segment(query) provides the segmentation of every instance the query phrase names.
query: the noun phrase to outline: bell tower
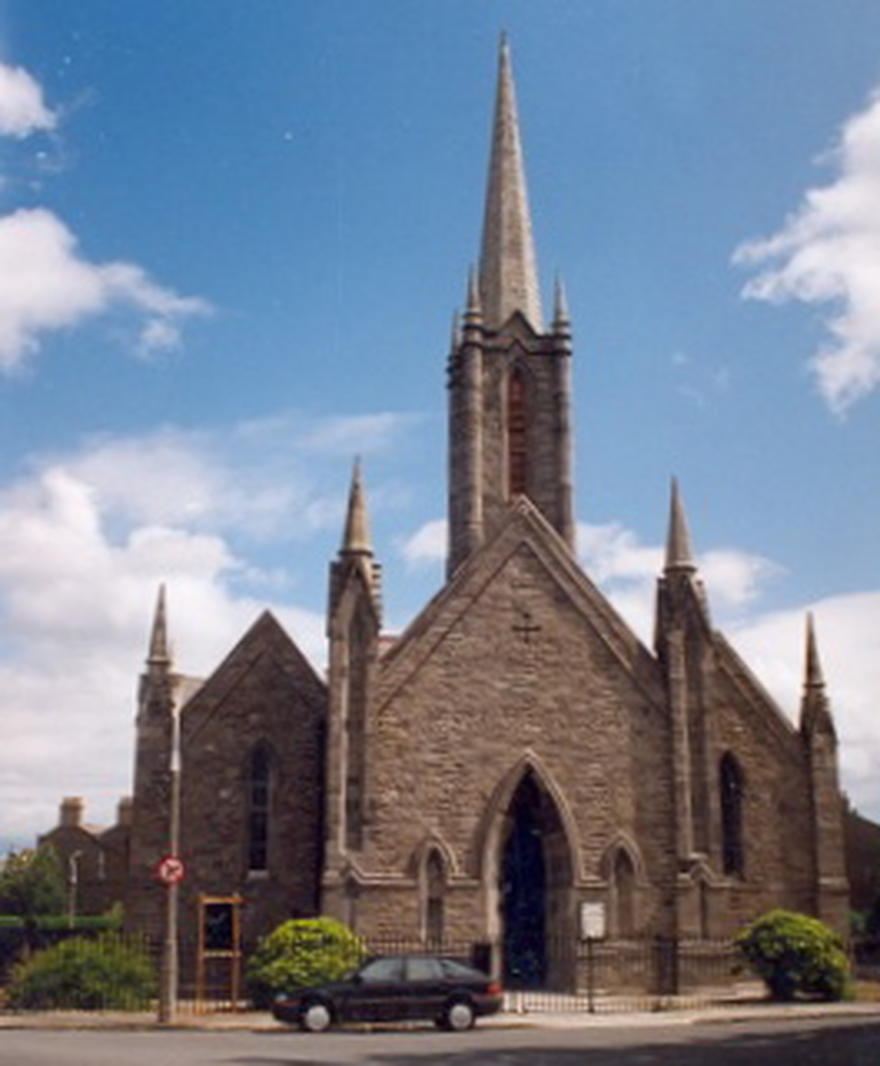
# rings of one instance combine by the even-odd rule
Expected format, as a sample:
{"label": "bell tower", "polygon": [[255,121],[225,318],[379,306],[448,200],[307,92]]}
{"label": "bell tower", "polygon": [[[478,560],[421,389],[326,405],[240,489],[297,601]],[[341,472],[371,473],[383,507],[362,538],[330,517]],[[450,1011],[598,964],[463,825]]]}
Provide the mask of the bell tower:
{"label": "bell tower", "polygon": [[562,285],[557,281],[553,322],[548,332],[544,331],[509,46],[502,37],[479,270],[469,278],[464,316],[454,329],[449,361],[449,537],[448,576],[495,530],[515,497],[526,494],[573,551],[574,545],[570,364],[572,351],[570,322]]}

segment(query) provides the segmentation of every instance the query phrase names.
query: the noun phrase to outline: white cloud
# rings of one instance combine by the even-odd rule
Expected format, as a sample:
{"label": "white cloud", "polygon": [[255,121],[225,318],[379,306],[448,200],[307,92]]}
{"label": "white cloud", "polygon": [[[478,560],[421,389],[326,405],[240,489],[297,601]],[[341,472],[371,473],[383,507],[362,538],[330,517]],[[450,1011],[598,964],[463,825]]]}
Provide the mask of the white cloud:
{"label": "white cloud", "polygon": [[179,348],[181,344],[181,335],[179,327],[167,319],[152,318],[148,320],[140,331],[137,343],[137,353],[148,359],[154,354]]}
{"label": "white cloud", "polygon": [[21,209],[0,218],[0,369],[12,370],[38,350],[42,337],[49,332],[71,327],[117,307],[135,313],[142,321],[135,350],[145,355],[179,344],[179,325],[191,316],[210,314],[211,306],[199,297],[183,297],[151,280],[138,265],[124,262],[92,263],[78,255],[76,237],[59,218],[45,208]]}
{"label": "white cloud", "polygon": [[[170,619],[179,667],[189,674],[210,672],[262,610],[269,607],[317,665],[325,654],[322,616],[302,607],[261,597],[285,585],[284,574],[266,574],[246,564],[232,544],[249,508],[264,509],[263,519],[276,527],[302,503],[321,499],[304,484],[270,501],[248,455],[240,466],[235,428],[223,434],[162,429],[147,437],[93,441],[74,454],[38,462],[33,473],[0,491],[0,685],[3,691],[5,733],[16,741],[0,750],[0,839],[27,838],[53,824],[60,793],[80,793],[90,798],[90,818],[103,822],[111,817],[116,798],[130,789],[135,681],[144,656],[151,611],[159,582],[168,583]],[[260,584],[260,599],[238,589]],[[220,442],[229,439],[237,445],[225,453]]]}
{"label": "white cloud", "polygon": [[578,553],[587,571],[594,580],[601,584],[622,580],[626,582],[652,580],[660,573],[663,563],[663,549],[658,546],[647,546],[640,544],[636,534],[619,523],[611,522],[603,524],[579,523],[577,529],[577,543]]}
{"label": "white cloud", "polygon": [[38,130],[52,130],[56,124],[56,116],[44,103],[41,86],[25,69],[0,63],[0,135],[23,138]]}
{"label": "white cloud", "polygon": [[832,157],[838,168],[838,177],[829,185],[808,189],[799,208],[787,218],[781,229],[769,237],[744,243],[734,253],[734,262],[760,269],[743,290],[744,297],[778,303],[794,300],[827,307],[827,339],[809,362],[823,397],[834,412],[841,414],[880,384],[880,163],[880,91],[876,91],[866,108],[846,121]]}
{"label": "white cloud", "polygon": [[[648,641],[652,632],[656,580],[663,568],[664,550],[662,546],[642,544],[635,533],[618,522],[601,524],[580,523],[577,530],[578,552],[587,574],[599,584],[642,639]],[[763,557],[732,548],[719,548],[697,555],[696,562],[713,606],[723,614],[739,610],[757,599],[765,582],[781,572],[781,568]]]}
{"label": "white cloud", "polygon": [[761,556],[731,548],[710,550],[697,556],[697,564],[712,601],[722,610],[739,608],[754,602],[763,591],[763,584],[784,572],[779,565]]}
{"label": "white cloud", "polygon": [[420,416],[412,413],[380,412],[355,415],[346,415],[326,419],[303,433],[299,442],[302,447],[322,453],[347,456],[378,451],[388,447],[401,431],[420,421]]}
{"label": "white cloud", "polygon": [[408,567],[413,568],[433,565],[444,561],[447,553],[447,536],[448,524],[445,519],[435,519],[424,524],[412,535],[400,542],[399,549]]}
{"label": "white cloud", "polygon": [[[43,457],[40,465],[59,464],[95,489],[100,512],[113,522],[183,524],[192,529],[216,529],[256,539],[290,539],[341,526],[348,484],[333,447],[321,454],[315,442],[337,439],[342,426],[356,451],[380,450],[393,443],[413,420],[408,415],[338,415],[320,419],[289,411],[220,428],[192,430],[169,426],[131,437],[95,437],[67,456]],[[371,504],[378,500],[394,503],[387,488],[370,491]],[[339,475],[328,490],[323,473],[328,464]]]}
{"label": "white cloud", "polygon": [[[361,428],[376,449],[399,433],[407,418],[335,416],[324,420],[284,411],[273,416],[224,427],[189,430],[167,425],[140,436],[90,438],[70,452],[31,458],[28,474],[0,488],[0,674],[5,734],[16,741],[0,750],[0,839],[27,840],[54,823],[56,806],[62,793],[88,796],[92,821],[111,819],[117,797],[131,789],[135,681],[144,657],[151,613],[159,582],[167,582],[170,622],[178,667],[187,674],[209,674],[264,608],[272,611],[318,667],[326,653],[323,615],[287,601],[292,574],[271,564],[264,570],[247,553],[268,546],[270,553],[292,537],[306,538],[330,526],[341,527],[348,481],[343,464],[302,443],[339,439],[340,427]],[[329,477],[338,477],[332,493],[323,488]]]}
{"label": "white cloud", "polygon": [[880,724],[878,717],[880,698],[880,594],[880,590],[831,597],[794,609],[755,616],[732,628],[730,637],[749,665],[790,716],[796,721],[803,675],[805,618],[807,610],[814,612],[820,655],[837,728],[842,783],[854,804],[871,817],[880,820]]}

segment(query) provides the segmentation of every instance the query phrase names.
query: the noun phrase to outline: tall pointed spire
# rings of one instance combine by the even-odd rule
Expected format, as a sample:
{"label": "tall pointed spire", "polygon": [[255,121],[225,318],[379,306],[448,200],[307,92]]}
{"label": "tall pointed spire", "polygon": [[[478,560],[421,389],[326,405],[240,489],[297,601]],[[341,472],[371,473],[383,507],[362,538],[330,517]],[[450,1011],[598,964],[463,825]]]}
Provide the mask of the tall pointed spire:
{"label": "tall pointed spire", "polygon": [[819,656],[812,612],[807,612],[804,684],[801,705],[801,730],[806,737],[814,737],[819,734],[826,734],[834,738],[836,734],[829,700],[825,690],[825,682]]}
{"label": "tall pointed spire", "polygon": [[372,554],[372,549],[367,515],[366,502],[362,481],[360,457],[354,461],[342,547],[342,553]]}
{"label": "tall pointed spire", "polygon": [[805,665],[804,686],[805,690],[824,689],[824,678],[818,652],[812,612],[808,612],[806,626],[806,644]]}
{"label": "tall pointed spire", "polygon": [[665,570],[688,571],[692,572],[696,570],[688,525],[677,479],[673,476],[671,484],[670,509],[666,549]]}
{"label": "tall pointed spire", "polygon": [[166,599],[165,584],[161,583],[159,588],[150,637],[147,661],[148,666],[168,666],[171,662],[171,658],[167,634],[166,607]]}
{"label": "tall pointed spire", "polygon": [[509,45],[505,36],[501,36],[496,99],[480,264],[480,282],[484,320],[489,328],[499,328],[515,310],[519,310],[537,332],[542,328],[541,306],[521,144]]}

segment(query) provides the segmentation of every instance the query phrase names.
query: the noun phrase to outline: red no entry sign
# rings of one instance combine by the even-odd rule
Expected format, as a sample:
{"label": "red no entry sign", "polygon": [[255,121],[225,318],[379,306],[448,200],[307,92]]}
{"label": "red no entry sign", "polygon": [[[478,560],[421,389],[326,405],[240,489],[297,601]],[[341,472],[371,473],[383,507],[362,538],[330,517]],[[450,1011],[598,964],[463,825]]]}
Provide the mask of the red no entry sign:
{"label": "red no entry sign", "polygon": [[185,872],[184,863],[180,857],[172,855],[168,855],[161,859],[156,868],[156,875],[159,880],[165,884],[172,884],[180,882],[184,878]]}

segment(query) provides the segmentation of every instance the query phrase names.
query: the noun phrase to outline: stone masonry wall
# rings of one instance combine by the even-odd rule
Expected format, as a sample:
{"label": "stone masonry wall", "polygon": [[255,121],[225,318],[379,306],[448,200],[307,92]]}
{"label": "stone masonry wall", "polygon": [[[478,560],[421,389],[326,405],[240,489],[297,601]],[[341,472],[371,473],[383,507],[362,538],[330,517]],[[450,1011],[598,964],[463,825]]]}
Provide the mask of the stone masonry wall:
{"label": "stone masonry wall", "polygon": [[[181,853],[187,872],[180,889],[179,913],[185,968],[190,967],[197,937],[198,895],[242,896],[242,933],[246,946],[287,917],[316,914],[322,850],[324,730],[327,689],[275,620],[265,613],[181,711]],[[155,935],[159,932],[164,891],[154,878],[155,865],[168,848],[168,758],[165,728],[139,756],[140,775],[134,801],[134,831],[138,846],[132,860],[141,875],[130,880],[129,925]],[[249,776],[251,755],[258,744],[271,751],[268,870],[248,871]]]}
{"label": "stone masonry wall", "polygon": [[[726,906],[717,909],[716,935],[734,934],[743,923],[776,905],[810,912],[813,908],[812,823],[808,774],[799,735],[786,723],[776,720],[769,709],[744,700],[742,690],[722,673],[709,696],[714,723],[714,743],[709,752],[710,778],[719,789],[718,768],[724,752],[732,752],[741,767],[744,779],[743,816],[744,871],[742,877],[727,878],[722,890]],[[712,865],[722,878],[720,826],[713,835]]]}
{"label": "stone masonry wall", "polygon": [[640,857],[639,927],[659,930],[669,922],[674,857],[665,712],[659,686],[648,689],[636,682],[529,546],[521,544],[491,573],[469,581],[443,607],[442,617],[433,620],[429,652],[400,684],[400,669],[379,684],[368,741],[370,810],[366,847],[357,860],[366,877],[357,908],[366,921],[415,936],[417,915],[400,906],[398,893],[374,883],[382,878],[405,875],[415,850],[430,836],[443,840],[453,859],[452,882],[459,878],[465,907],[451,909],[447,926],[449,936],[487,935],[487,902],[483,846],[492,796],[524,757],[532,757],[557,792],[573,833],[576,890],[568,911],[572,928],[578,899],[605,892],[603,858],[623,835]]}
{"label": "stone masonry wall", "polygon": [[[240,895],[244,898],[242,933],[247,943],[288,917],[314,915],[318,908],[317,890],[321,857],[321,807],[325,695],[317,679],[292,665],[275,633],[259,635],[251,642],[248,668],[220,698],[213,698],[209,685],[187,707],[183,720],[182,813],[181,851],[189,870],[181,900],[181,914],[195,920],[197,894]],[[264,871],[248,871],[249,772],[251,756],[258,744],[271,751],[268,869]],[[221,673],[215,680],[220,688],[224,679]]]}

